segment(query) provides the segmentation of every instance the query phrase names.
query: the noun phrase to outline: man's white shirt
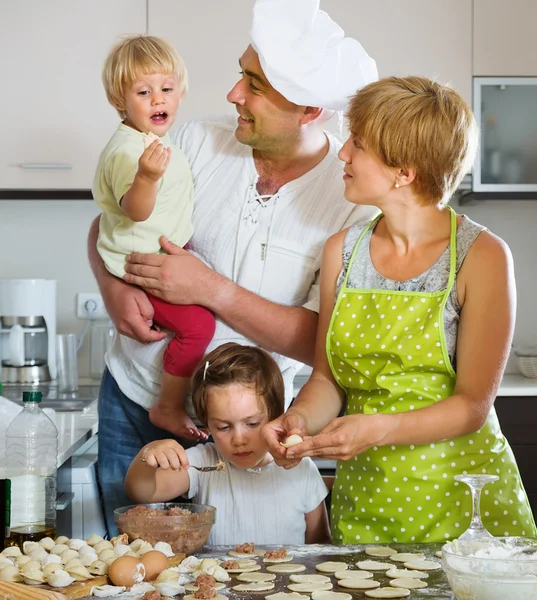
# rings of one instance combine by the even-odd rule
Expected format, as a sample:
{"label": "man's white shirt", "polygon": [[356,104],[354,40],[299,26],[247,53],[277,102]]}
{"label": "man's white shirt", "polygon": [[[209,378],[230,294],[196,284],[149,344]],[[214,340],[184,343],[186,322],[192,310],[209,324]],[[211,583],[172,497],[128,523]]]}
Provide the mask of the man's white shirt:
{"label": "man's white shirt", "polygon": [[[343,165],[337,156],[342,143],[328,132],[329,152],[318,165],[301,177],[286,184],[270,199],[259,197],[256,190],[257,175],[251,148],[238,142],[235,137],[236,122],[234,118],[187,122],[176,134],[175,142],[185,153],[192,169],[195,193],[193,220],[194,234],[189,243],[189,249],[211,268],[248,290],[281,305],[300,306],[319,312],[319,274],[323,246],[328,237],[358,221],[369,221],[377,212],[375,208],[354,206],[344,199]],[[162,370],[162,358],[168,340],[145,345],[118,334],[106,356],[106,364],[123,393],[134,402],[148,409],[155,403],[159,392]],[[249,345],[255,344],[217,318],[215,334],[207,352],[228,341]],[[273,353],[282,371],[286,388],[286,408],[292,399],[292,380],[302,364],[292,359]]]}

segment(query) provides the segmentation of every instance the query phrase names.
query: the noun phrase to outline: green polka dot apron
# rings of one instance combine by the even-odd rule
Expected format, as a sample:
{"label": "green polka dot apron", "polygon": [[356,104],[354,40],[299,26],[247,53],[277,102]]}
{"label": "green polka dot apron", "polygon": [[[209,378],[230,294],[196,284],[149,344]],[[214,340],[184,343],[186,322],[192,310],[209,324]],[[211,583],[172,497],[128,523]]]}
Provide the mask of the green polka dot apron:
{"label": "green polka dot apron", "polygon": [[[501,432],[496,414],[493,408],[484,426],[475,433],[446,441],[424,445],[374,447],[350,460],[338,462],[332,495],[331,520],[334,543],[440,542],[460,536],[470,524],[472,505],[470,490],[465,484],[454,481],[454,474],[470,473],[499,475],[500,480],[484,488],[481,504],[483,523],[493,535],[535,535],[537,531],[512,451]],[[347,395],[346,414],[398,413],[417,410],[441,401],[453,393],[456,376],[450,361],[444,331],[444,308],[455,281],[457,216],[451,210],[450,273],[447,288],[434,293],[348,288],[348,279],[353,261],[367,228],[357,242],[349,263],[344,283],[338,295],[327,336],[327,353],[334,377]],[[380,216],[369,227],[374,227]]]}

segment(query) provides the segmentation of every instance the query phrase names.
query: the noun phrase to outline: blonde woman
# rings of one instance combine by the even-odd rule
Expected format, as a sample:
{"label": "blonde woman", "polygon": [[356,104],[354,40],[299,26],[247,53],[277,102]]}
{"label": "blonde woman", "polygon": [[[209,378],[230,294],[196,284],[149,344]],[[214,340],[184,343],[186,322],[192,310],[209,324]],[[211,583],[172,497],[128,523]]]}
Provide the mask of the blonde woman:
{"label": "blonde woman", "polygon": [[[331,516],[333,543],[439,542],[460,536],[470,523],[471,501],[466,485],[455,482],[453,476],[462,472],[499,475],[501,481],[488,487],[481,503],[485,525],[493,535],[535,535],[536,528],[513,454],[499,427],[493,404],[506,362],[514,328],[516,296],[511,252],[502,240],[464,215],[457,215],[447,204],[474,159],[479,134],[470,108],[457,92],[423,77],[389,78],[366,86],[352,99],[348,112],[351,135],[339,153],[344,163],[345,196],[351,203],[376,205],[383,213],[371,223],[358,224],[331,237],[325,246],[322,270],[321,305],[314,372],[288,413],[264,427],[264,433],[277,462],[291,468],[304,457],[315,456],[339,460],[332,496]],[[293,432],[310,438],[286,451],[278,443]]]}

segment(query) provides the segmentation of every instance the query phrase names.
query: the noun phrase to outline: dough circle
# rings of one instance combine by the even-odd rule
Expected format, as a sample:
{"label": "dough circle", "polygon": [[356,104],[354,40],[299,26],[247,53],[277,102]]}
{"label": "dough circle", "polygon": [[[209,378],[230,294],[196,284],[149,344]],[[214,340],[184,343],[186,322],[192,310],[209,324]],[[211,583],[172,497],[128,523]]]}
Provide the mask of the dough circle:
{"label": "dough circle", "polygon": [[302,437],[296,434],[293,434],[285,439],[285,441],[280,443],[283,447],[288,448],[299,444],[303,442],[304,441]]}
{"label": "dough circle", "polygon": [[401,563],[412,561],[410,560],[415,560],[419,559],[420,560],[425,559],[425,555],[416,553],[396,553],[389,558],[395,562],[403,562]]}
{"label": "dough circle", "polygon": [[406,568],[416,570],[429,571],[438,570],[442,568],[440,564],[436,562],[422,559],[417,559],[407,562],[405,562],[404,565]]}
{"label": "dough circle", "polygon": [[367,579],[373,577],[373,573],[363,570],[348,570],[344,571],[339,571],[334,573],[335,579],[348,579],[352,578]]}
{"label": "dough circle", "polygon": [[292,583],[287,586],[290,590],[297,592],[310,593],[314,591],[327,591],[333,589],[333,585],[330,581],[328,582],[318,582],[296,583]]}
{"label": "dough circle", "polygon": [[[190,592],[194,592],[198,590],[199,586],[194,583],[186,583],[184,586],[185,590]],[[224,583],[216,582],[214,586],[211,586],[213,589],[218,590],[224,589],[226,587]]]}
{"label": "dough circle", "polygon": [[371,589],[380,587],[380,583],[372,579],[367,579],[352,578],[348,579],[338,580],[338,586],[350,589]]}
{"label": "dough circle", "polygon": [[428,584],[420,579],[416,578],[410,578],[404,577],[402,578],[392,579],[389,583],[391,587],[398,588],[409,589],[409,590],[425,588],[428,587]]}
{"label": "dough circle", "polygon": [[326,576],[317,574],[291,574],[289,578],[291,582],[296,583],[323,583],[330,582],[330,578]]}
{"label": "dough circle", "polygon": [[329,573],[334,573],[338,571],[342,571],[348,569],[348,564],[343,562],[333,561],[323,562],[315,565],[316,570]]}
{"label": "dough circle", "polygon": [[232,550],[227,553],[230,556],[240,558],[244,558],[248,559],[254,557],[260,557],[264,555],[265,551],[263,550],[256,550],[255,549],[253,553],[247,553],[239,552],[235,550]]}
{"label": "dough circle", "polygon": [[355,564],[360,569],[364,570],[377,571],[389,571],[393,566],[388,563],[377,561],[360,561]]}
{"label": "dough circle", "polygon": [[269,573],[249,572],[239,574],[236,578],[238,581],[247,582],[256,582],[273,581],[277,575]]}
{"label": "dough circle", "polygon": [[293,556],[287,556],[283,558],[263,558],[263,562],[268,564],[273,563],[271,564],[283,563],[292,562],[293,560]]}
{"label": "dough circle", "polygon": [[401,588],[381,588],[365,592],[365,595],[372,598],[399,598],[406,597],[410,595],[410,590]]}
{"label": "dough circle", "polygon": [[272,594],[265,596],[265,600],[309,600],[309,596],[301,594],[294,592],[277,592],[279,593]]}
{"label": "dough circle", "polygon": [[268,572],[275,573],[284,573],[288,574],[301,572],[306,570],[306,566],[302,564],[296,563],[283,563],[271,565],[266,568]]}
{"label": "dough circle", "polygon": [[390,569],[386,574],[386,576],[392,579],[403,578],[408,578],[425,579],[429,577],[428,573],[416,570],[402,569]]}
{"label": "dough circle", "polygon": [[312,600],[352,600],[352,595],[345,592],[321,591],[314,591],[311,595]]}
{"label": "dough circle", "polygon": [[392,556],[398,553],[391,548],[387,547],[375,546],[370,547],[365,547],[365,554],[369,556],[378,557],[383,557]]}
{"label": "dough circle", "polygon": [[224,569],[229,573],[240,573],[261,570],[261,566],[254,561],[256,560],[248,559],[244,559],[246,560],[241,560],[235,561],[239,563],[239,568],[235,569]]}
{"label": "dough circle", "polygon": [[252,592],[265,591],[274,589],[275,585],[272,581],[265,581],[263,582],[255,582],[243,583],[233,587],[232,590],[239,592]]}

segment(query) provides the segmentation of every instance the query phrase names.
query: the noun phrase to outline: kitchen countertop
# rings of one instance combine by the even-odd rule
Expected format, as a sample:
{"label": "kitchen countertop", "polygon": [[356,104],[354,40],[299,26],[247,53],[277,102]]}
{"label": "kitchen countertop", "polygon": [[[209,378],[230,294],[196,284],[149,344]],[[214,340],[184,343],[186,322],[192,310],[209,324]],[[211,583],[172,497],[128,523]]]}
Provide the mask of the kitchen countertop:
{"label": "kitchen countertop", "polygon": [[[364,553],[365,545],[336,546],[330,545],[313,545],[286,546],[287,551],[294,557],[293,562],[305,564],[307,570],[300,574],[320,573],[314,568],[316,564],[326,561],[341,561],[347,563],[353,568],[356,562],[362,560],[378,560],[390,563],[389,559],[369,557]],[[452,600],[454,598],[443,570],[429,571],[428,587],[411,591],[410,599]],[[233,574],[231,581],[227,583],[224,592],[230,600],[258,600],[264,596],[278,592],[288,592],[287,586],[290,582],[288,574],[277,574],[274,589],[268,592],[235,592],[230,588],[241,583],[236,578],[238,574]],[[419,552],[425,554],[426,558],[439,562],[434,553],[441,548],[442,544],[390,544],[390,547],[399,552]],[[211,557],[222,559],[228,557],[228,551],[235,548],[232,546],[219,546],[212,548],[204,548],[203,552],[195,553],[196,557],[202,558]],[[367,598],[362,590],[351,590],[338,587],[336,578],[327,573],[322,573],[329,576],[334,585],[333,591],[351,593],[354,600]],[[373,578],[380,582],[382,587],[388,586],[389,579],[383,574],[376,572]],[[261,562],[262,568],[260,572],[266,572],[266,565]],[[394,568],[402,568],[401,564],[393,562]],[[279,546],[263,546],[263,548],[275,549]]]}

